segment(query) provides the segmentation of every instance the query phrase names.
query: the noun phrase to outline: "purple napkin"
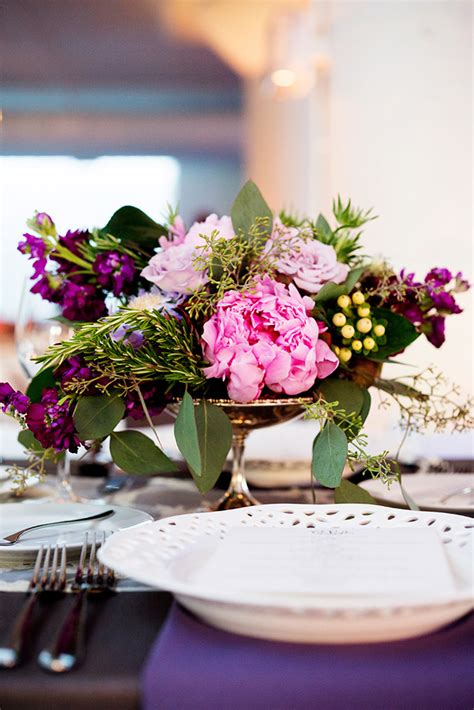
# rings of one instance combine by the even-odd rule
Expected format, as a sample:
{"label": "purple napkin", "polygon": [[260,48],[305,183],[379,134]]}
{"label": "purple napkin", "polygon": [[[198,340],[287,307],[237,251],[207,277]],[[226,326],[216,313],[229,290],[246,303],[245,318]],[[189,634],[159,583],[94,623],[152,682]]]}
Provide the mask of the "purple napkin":
{"label": "purple napkin", "polygon": [[207,626],[175,604],[148,657],[142,679],[142,698],[144,710],[251,710],[259,708],[278,710],[469,710],[474,706],[474,614],[434,634],[406,641],[365,645],[308,645],[265,641],[229,633]]}

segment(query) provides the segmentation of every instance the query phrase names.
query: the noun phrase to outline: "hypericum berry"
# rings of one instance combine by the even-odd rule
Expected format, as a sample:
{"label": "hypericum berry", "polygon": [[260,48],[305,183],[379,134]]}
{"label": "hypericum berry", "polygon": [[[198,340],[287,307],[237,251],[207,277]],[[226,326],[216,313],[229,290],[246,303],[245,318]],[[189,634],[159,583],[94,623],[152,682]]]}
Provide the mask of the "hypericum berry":
{"label": "hypericum berry", "polygon": [[351,359],[352,355],[351,349],[344,347],[340,349],[339,357],[342,362],[347,362]]}
{"label": "hypericum berry", "polygon": [[366,337],[363,342],[364,348],[367,350],[372,350],[375,346],[376,344],[373,338],[369,337]]}
{"label": "hypericum berry", "polygon": [[357,310],[358,315],[363,318],[366,317],[370,316],[370,307],[366,304],[364,305],[359,307]]}
{"label": "hypericum berry", "polygon": [[340,349],[339,346],[334,346],[333,350],[338,357],[340,353]]}
{"label": "hypericum berry", "polygon": [[349,296],[345,295],[342,295],[338,297],[337,302],[338,306],[342,308],[346,308],[351,304],[351,300]]}
{"label": "hypericum berry", "polygon": [[374,334],[378,337],[382,337],[385,333],[385,327],[381,324],[379,324],[374,327]]}
{"label": "hypericum berry", "polygon": [[349,339],[353,337],[355,333],[354,327],[351,325],[347,324],[342,327],[341,332],[342,337],[346,339]]}
{"label": "hypericum berry", "polygon": [[356,305],[360,305],[364,303],[365,302],[365,298],[363,294],[360,291],[356,291],[352,296],[352,302]]}
{"label": "hypericum berry", "polygon": [[369,332],[372,328],[372,321],[368,318],[361,318],[361,319],[357,321],[356,327],[359,332],[364,334]]}
{"label": "hypericum berry", "polygon": [[355,339],[357,340],[352,341],[351,345],[352,349],[356,352],[358,352],[361,350],[362,350],[363,345],[361,340]]}
{"label": "hypericum berry", "polygon": [[332,320],[333,324],[337,327],[341,327],[345,325],[346,321],[346,316],[342,313],[337,313],[333,316]]}

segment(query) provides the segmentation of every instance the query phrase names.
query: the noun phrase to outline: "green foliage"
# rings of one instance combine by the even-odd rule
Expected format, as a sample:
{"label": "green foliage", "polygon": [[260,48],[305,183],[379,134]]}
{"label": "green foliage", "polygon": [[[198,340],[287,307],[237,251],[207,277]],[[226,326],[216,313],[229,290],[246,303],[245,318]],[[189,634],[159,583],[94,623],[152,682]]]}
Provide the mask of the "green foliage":
{"label": "green foliage", "polygon": [[404,317],[387,309],[381,308],[372,308],[373,317],[378,321],[387,321],[386,329],[389,336],[386,343],[378,346],[377,352],[368,352],[366,355],[367,359],[379,361],[385,360],[394,354],[403,350],[410,344],[420,336],[413,324]]}
{"label": "green foliage", "polygon": [[43,446],[41,444],[35,437],[31,431],[27,429],[20,431],[17,438],[19,443],[27,450],[37,453],[41,453],[45,451]]}
{"label": "green foliage", "polygon": [[337,199],[333,200],[332,208],[333,214],[338,224],[342,227],[352,229],[358,228],[371,221],[377,218],[375,215],[372,215],[372,209],[367,210],[363,210],[353,206],[350,198],[345,204],[341,199],[340,195],[338,195]]}
{"label": "green foliage", "polygon": [[227,416],[222,409],[203,400],[195,407],[191,396],[186,393],[182,401],[175,427],[175,436],[178,447],[186,461],[199,491],[203,494],[210,490],[214,485],[222,470],[232,443],[232,426]]}
{"label": "green foliage", "polygon": [[126,473],[148,475],[176,471],[176,466],[147,436],[140,432],[132,430],[113,432],[110,437],[110,454],[115,464]]}
{"label": "green foliage", "polygon": [[205,493],[213,487],[222,470],[232,443],[232,426],[226,414],[218,407],[202,400],[195,410],[195,415],[201,462],[201,476],[191,469],[196,485],[201,493]]}
{"label": "green foliage", "polygon": [[[368,412],[362,418],[362,409],[367,409],[367,400],[365,393],[368,395],[368,405],[370,409],[370,395],[355,383],[349,380],[335,378],[328,378],[320,382],[318,389],[328,403],[332,403],[338,407],[339,414],[334,415],[334,422],[344,428],[347,438],[351,441],[355,438],[361,429]],[[353,416],[355,421],[349,422],[346,427],[347,418]],[[340,412],[343,412],[342,417]]]}
{"label": "green foliage", "polygon": [[188,464],[191,470],[194,471],[196,476],[201,476],[202,472],[201,457],[197,427],[194,410],[194,405],[192,397],[186,392],[183,396],[178,415],[175,422],[174,431],[176,442],[179,450]]}
{"label": "green foliage", "polygon": [[361,266],[355,268],[350,271],[345,281],[341,284],[336,284],[333,282],[326,282],[314,298],[317,304],[335,300],[341,295],[350,293],[353,289],[367,267],[365,266]]}
{"label": "green foliage", "polygon": [[320,213],[315,224],[315,230],[320,240],[325,243],[333,244],[334,242],[333,232],[328,222],[325,217]]}
{"label": "green foliage", "polygon": [[231,208],[231,217],[233,226],[236,234],[247,240],[252,238],[251,229],[257,220],[265,220],[265,229],[262,237],[267,238],[271,234],[273,223],[273,216],[259,189],[254,182],[249,180],[247,181],[238,194]]}
{"label": "green foliage", "polygon": [[125,410],[124,401],[116,394],[111,395],[103,394],[105,395],[87,396],[80,397],[75,408],[73,417],[76,428],[80,437],[83,441],[103,438],[110,434],[123,417]]}
{"label": "green foliage", "polygon": [[[203,365],[200,345],[194,330],[184,318],[179,320],[156,310],[138,310],[132,306],[120,309],[116,314],[100,319],[97,323],[85,324],[75,332],[71,338],[51,347],[38,361],[56,367],[69,358],[75,355],[82,355],[99,374],[95,384],[102,389],[119,389],[124,392],[135,386],[137,381],[163,380],[168,383],[176,383],[197,387],[202,386],[206,382],[201,369]],[[145,343],[139,348],[135,349],[124,341],[116,341],[111,337],[121,325],[126,325],[130,331],[138,330],[144,335]],[[101,380],[105,375],[108,379],[108,385],[102,385]],[[79,386],[87,389],[91,383],[84,382]]]}
{"label": "green foliage", "polygon": [[314,477],[324,486],[334,488],[338,486],[341,480],[347,456],[348,448],[348,442],[345,433],[332,421],[328,421],[315,438],[313,446],[311,469]]}
{"label": "green foliage", "polygon": [[342,480],[339,486],[335,490],[335,502],[338,503],[364,504],[377,505],[377,501],[365,490],[359,486],[354,484],[351,482],[346,480]]}
{"label": "green foliage", "polygon": [[56,387],[56,380],[55,380],[53,368],[50,367],[46,368],[42,368],[32,379],[26,391],[26,395],[30,398],[31,402],[39,402],[41,398],[43,389]]}
{"label": "green foliage", "polygon": [[105,234],[110,234],[127,244],[133,247],[138,247],[150,251],[158,246],[159,237],[167,234],[166,228],[152,219],[141,210],[132,206],[123,206],[116,211],[105,226],[101,231]]}

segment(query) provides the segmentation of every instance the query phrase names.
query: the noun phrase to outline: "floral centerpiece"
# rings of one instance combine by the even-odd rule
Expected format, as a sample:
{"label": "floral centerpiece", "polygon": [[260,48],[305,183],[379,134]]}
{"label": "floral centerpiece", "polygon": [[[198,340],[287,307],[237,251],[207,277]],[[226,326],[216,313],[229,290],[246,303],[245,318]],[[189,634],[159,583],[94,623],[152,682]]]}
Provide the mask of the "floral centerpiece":
{"label": "floral centerpiece", "polygon": [[382,379],[381,367],[423,334],[437,349],[443,344],[445,317],[461,311],[454,297],[469,287],[462,275],[443,268],[432,268],[421,282],[410,272],[397,273],[386,263],[379,263],[361,255],[361,227],[374,216],[338,199],[333,203],[333,225],[321,215],[314,221],[285,213],[273,214],[255,184],[249,181],[238,194],[228,217],[213,214],[187,228],[179,215],[171,212],[165,224],[159,224],[135,207],[121,207],[103,228],[59,234],[47,213],[37,213],[28,223],[30,230],[18,247],[33,262],[32,292],[58,305],[62,321],[70,324],[72,335],[37,359],[44,365],[24,395],[6,383],[0,384],[0,400],[4,412],[16,418],[21,428],[19,439],[31,455],[27,469],[14,471],[17,478],[43,470],[46,461],[109,439],[111,459],[127,473],[148,474],[173,470],[175,465],[156,442],[138,430],[115,430],[123,418],[144,419],[154,428],[153,420],[170,402],[181,403],[175,427],[176,442],[201,492],[206,492],[215,484],[231,445],[232,432],[228,417],[211,401],[226,398],[242,404],[268,398],[311,397],[306,415],[319,423],[313,448],[312,474],[324,485],[338,489],[346,460],[361,462],[370,473],[390,481],[396,473],[386,451],[377,456],[368,455],[363,425],[372,404],[368,388],[373,385],[393,396],[401,406],[402,418],[410,430],[431,422],[439,429],[450,423],[460,430],[470,423],[467,405],[440,396],[435,386],[443,381],[431,370],[408,381]]}

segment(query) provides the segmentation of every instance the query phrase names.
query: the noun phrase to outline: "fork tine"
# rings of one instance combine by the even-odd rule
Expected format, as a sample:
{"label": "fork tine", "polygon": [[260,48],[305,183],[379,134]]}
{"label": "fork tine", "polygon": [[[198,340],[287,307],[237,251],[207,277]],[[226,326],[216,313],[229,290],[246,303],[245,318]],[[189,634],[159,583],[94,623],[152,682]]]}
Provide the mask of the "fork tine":
{"label": "fork tine", "polygon": [[38,584],[40,570],[41,566],[41,562],[43,554],[43,545],[41,545],[38,551],[36,559],[32,576],[30,582],[29,587],[29,591],[33,591]]}
{"label": "fork tine", "polygon": [[66,553],[66,548],[64,544],[62,545],[61,558],[59,578],[59,589],[62,590],[66,587],[66,568],[67,564]]}
{"label": "fork tine", "polygon": [[96,544],[96,535],[93,533],[88,566],[86,579],[89,584],[92,584],[93,580],[95,566],[97,545]]}
{"label": "fork tine", "polygon": [[41,576],[40,581],[40,586],[44,589],[47,583],[48,577],[49,568],[51,552],[51,548],[49,544],[46,549],[46,553],[44,558]]}
{"label": "fork tine", "polygon": [[57,578],[58,554],[58,546],[57,543],[54,547],[53,555],[47,588],[50,591],[55,589]]}
{"label": "fork tine", "polygon": [[77,585],[81,585],[84,573],[85,560],[87,552],[88,544],[88,533],[86,532],[84,537],[84,541],[81,549],[79,561],[76,570],[74,582]]}

